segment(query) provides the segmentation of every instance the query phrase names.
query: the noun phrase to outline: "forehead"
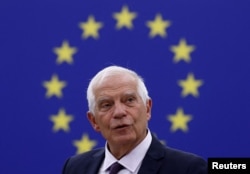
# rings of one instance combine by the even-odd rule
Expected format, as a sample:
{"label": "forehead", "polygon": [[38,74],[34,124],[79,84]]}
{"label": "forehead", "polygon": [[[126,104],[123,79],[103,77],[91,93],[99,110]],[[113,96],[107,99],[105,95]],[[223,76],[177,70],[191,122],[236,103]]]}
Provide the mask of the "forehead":
{"label": "forehead", "polygon": [[137,81],[135,77],[129,74],[120,74],[116,75],[113,75],[107,76],[104,78],[95,86],[94,91],[95,96],[97,97],[101,95],[105,95],[108,94],[110,95],[118,93],[136,93],[137,91]]}

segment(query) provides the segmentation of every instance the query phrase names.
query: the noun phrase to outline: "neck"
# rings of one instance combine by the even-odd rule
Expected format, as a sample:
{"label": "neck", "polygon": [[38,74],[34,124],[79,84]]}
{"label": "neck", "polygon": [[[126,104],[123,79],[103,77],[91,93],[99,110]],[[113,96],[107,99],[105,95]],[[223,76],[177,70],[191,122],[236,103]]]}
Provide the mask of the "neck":
{"label": "neck", "polygon": [[132,143],[127,142],[123,144],[113,144],[108,142],[108,148],[112,155],[118,160],[122,158],[122,157],[126,155],[130,152],[139,144],[143,141],[147,134],[147,130],[144,135],[143,137],[142,135],[142,138],[135,142],[136,141],[130,142]]}

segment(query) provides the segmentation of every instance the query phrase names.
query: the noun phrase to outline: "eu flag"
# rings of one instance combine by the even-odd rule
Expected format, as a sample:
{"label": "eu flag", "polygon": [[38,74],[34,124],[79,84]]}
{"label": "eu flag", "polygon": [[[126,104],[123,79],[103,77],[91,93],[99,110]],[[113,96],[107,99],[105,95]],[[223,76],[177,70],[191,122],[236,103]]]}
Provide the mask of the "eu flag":
{"label": "eu flag", "polygon": [[150,130],[166,145],[194,153],[206,158],[211,157],[250,157],[250,29],[250,2],[246,0],[237,1],[231,0],[213,0],[141,1],[112,0],[108,1],[78,0],[46,0],[40,1],[28,0],[18,1],[0,1],[0,79],[1,84],[0,97],[1,101],[0,118],[0,150],[1,154],[0,173],[5,174],[21,173],[26,174],[53,174],[60,173],[65,160],[70,156],[96,148],[104,146],[105,142],[101,135],[93,130],[86,118],[87,107],[86,90],[90,79],[101,69],[110,65],[120,65],[134,70],[143,77],[153,102],[152,117],[149,124]]}

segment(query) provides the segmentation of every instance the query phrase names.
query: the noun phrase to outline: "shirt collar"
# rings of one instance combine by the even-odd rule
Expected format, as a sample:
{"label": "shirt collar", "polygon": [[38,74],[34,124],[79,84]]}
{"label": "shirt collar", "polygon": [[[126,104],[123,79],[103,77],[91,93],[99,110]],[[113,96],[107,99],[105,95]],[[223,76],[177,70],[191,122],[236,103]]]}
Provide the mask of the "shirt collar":
{"label": "shirt collar", "polygon": [[150,131],[148,128],[148,132],[146,136],[141,143],[136,146],[132,151],[123,157],[119,160],[118,160],[112,155],[108,149],[107,144],[107,142],[105,146],[105,158],[102,166],[100,170],[102,171],[106,171],[113,163],[118,161],[121,164],[128,170],[129,170],[132,172],[133,172],[140,166],[143,159],[150,145],[152,140],[152,136]]}

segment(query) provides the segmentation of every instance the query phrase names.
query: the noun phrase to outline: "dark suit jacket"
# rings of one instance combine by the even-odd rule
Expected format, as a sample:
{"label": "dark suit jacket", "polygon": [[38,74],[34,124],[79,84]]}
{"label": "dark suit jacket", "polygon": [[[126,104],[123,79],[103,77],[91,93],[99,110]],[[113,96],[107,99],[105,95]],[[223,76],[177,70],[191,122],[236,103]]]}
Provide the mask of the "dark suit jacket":
{"label": "dark suit jacket", "polygon": [[[144,158],[140,169],[139,170],[138,174],[207,174],[207,162],[198,156],[193,154],[174,149],[165,146],[161,144],[159,140],[152,136],[152,142],[147,153]],[[66,162],[63,169],[63,174],[97,174],[104,159],[105,154],[104,152],[104,148],[94,150],[69,158]]]}

